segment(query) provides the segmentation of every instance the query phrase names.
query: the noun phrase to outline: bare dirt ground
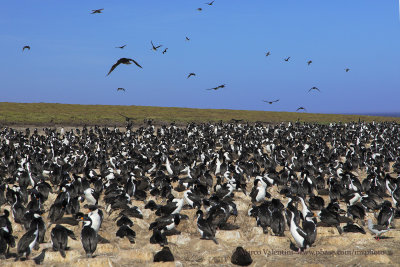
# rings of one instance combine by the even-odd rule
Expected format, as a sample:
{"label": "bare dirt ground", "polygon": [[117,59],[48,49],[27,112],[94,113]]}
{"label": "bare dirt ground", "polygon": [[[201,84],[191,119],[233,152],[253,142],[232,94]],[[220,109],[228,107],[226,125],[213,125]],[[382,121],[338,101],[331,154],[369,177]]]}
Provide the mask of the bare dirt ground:
{"label": "bare dirt ground", "polygon": [[[384,238],[377,242],[365,226],[366,234],[354,233],[344,233],[340,236],[335,228],[328,228],[318,227],[317,239],[313,247],[300,254],[294,252],[289,249],[289,244],[293,239],[287,227],[284,237],[278,237],[271,234],[263,234],[262,229],[256,226],[255,219],[247,215],[251,202],[250,197],[245,195],[241,192],[235,192],[235,201],[238,211],[238,218],[230,217],[230,223],[241,226],[239,230],[231,231],[217,231],[218,246],[211,240],[201,240],[196,227],[195,210],[182,210],[182,214],[188,215],[190,219],[184,220],[177,226],[177,230],[182,231],[181,235],[168,237],[168,244],[175,258],[175,263],[153,263],[153,255],[162,248],[158,245],[150,244],[149,240],[152,232],[148,230],[149,225],[156,217],[152,211],[144,209],[144,202],[132,201],[132,204],[138,206],[143,213],[144,219],[131,218],[135,225],[131,228],[137,233],[136,243],[132,244],[126,239],[121,239],[115,236],[117,229],[116,222],[117,212],[108,215],[105,211],[105,217],[99,234],[111,242],[107,244],[98,244],[94,258],[87,259],[80,241],[81,224],[77,226],[65,226],[75,232],[77,240],[68,240],[69,249],[66,258],[62,258],[59,253],[52,251],[50,241],[50,232],[54,225],[47,229],[45,240],[48,244],[42,244],[40,250],[32,252],[31,258],[37,256],[41,251],[43,247],[51,247],[47,250],[43,266],[72,266],[77,267],[96,266],[100,267],[123,266],[201,266],[205,265],[220,266],[231,266],[230,257],[237,246],[241,246],[251,253],[253,261],[252,266],[378,266],[389,266],[400,265],[400,233],[398,229],[394,229],[384,234]],[[0,260],[0,266],[33,266],[36,264],[31,260],[16,262],[12,259]],[[278,189],[274,187],[269,189],[272,197],[279,198],[285,205],[287,200],[278,194]],[[13,223],[14,233],[19,239],[25,232],[20,226]],[[56,194],[51,194],[45,206],[46,212],[50,207],[49,203],[56,198]],[[358,171],[361,182],[365,177],[365,172]],[[158,205],[162,200],[151,197],[147,200],[153,199]],[[248,184],[247,191],[250,192],[253,178]],[[42,216],[48,225],[47,212]],[[173,191],[174,195],[179,197],[184,194]],[[98,204],[104,207],[104,203],[101,198]],[[17,248],[12,248],[10,252],[15,253]],[[395,220],[395,225],[399,226],[399,220]],[[341,207],[345,209],[345,204],[341,202]],[[369,213],[368,217],[373,218],[373,214]],[[325,203],[329,201],[326,196]],[[9,206],[3,207],[10,210]]]}

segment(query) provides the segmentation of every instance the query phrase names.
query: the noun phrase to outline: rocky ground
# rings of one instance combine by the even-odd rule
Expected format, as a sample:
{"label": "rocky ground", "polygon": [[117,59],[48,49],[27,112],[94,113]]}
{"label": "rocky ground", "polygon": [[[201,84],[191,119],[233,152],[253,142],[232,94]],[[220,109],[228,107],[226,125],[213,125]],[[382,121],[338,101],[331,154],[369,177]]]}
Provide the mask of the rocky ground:
{"label": "rocky ground", "polygon": [[[302,254],[295,253],[288,248],[292,238],[290,233],[287,229],[284,238],[262,233],[262,229],[256,226],[255,219],[247,215],[247,211],[251,202],[249,196],[245,196],[242,192],[235,192],[235,198],[239,214],[237,218],[232,217],[230,222],[240,226],[240,230],[230,231],[218,231],[216,237],[219,242],[219,246],[208,240],[201,240],[194,219],[195,210],[183,210],[182,213],[188,215],[190,219],[181,221],[177,229],[182,232],[181,235],[168,237],[169,246],[176,259],[175,264],[163,264],[167,266],[191,266],[210,265],[229,266],[232,253],[237,246],[242,246],[251,253],[253,260],[252,266],[265,266],[266,263],[281,266],[325,265],[353,265],[358,266],[369,265],[390,266],[400,262],[399,245],[400,232],[396,229],[390,231],[383,236],[387,237],[377,242],[367,229],[367,234],[344,233],[340,236],[335,228],[328,228],[318,227],[318,235],[314,246]],[[99,233],[103,237],[110,240],[110,244],[99,244],[95,253],[95,258],[91,259],[86,258],[79,239],[76,241],[69,239],[69,250],[65,259],[57,252],[53,252],[50,247],[45,255],[44,266],[64,266],[72,264],[76,267],[85,266],[162,266],[158,263],[152,263],[154,254],[162,248],[158,245],[149,244],[151,233],[148,229],[149,225],[156,217],[152,211],[144,209],[143,202],[133,201],[133,204],[141,208],[145,219],[133,218],[134,224],[133,229],[137,234],[136,243],[132,244],[126,239],[121,239],[115,236],[117,212],[106,216]],[[35,265],[33,261],[16,262],[12,259],[0,261],[2,266],[26,266]],[[80,237],[81,225],[67,227]],[[20,226],[15,226],[15,233],[19,238],[25,232]],[[45,240],[50,241],[50,230],[47,230]],[[280,197],[274,188],[271,192],[274,197]],[[38,255],[41,250],[32,252],[32,257]],[[41,244],[43,249],[51,244]],[[55,199],[56,195],[52,193],[51,198]],[[43,217],[48,217],[46,212]],[[16,251],[15,247],[11,252]],[[100,200],[100,205],[104,203]]]}
{"label": "rocky ground", "polygon": [[[399,246],[400,234],[399,230],[394,229],[384,234],[384,238],[377,242],[365,226],[367,234],[353,233],[345,233],[339,235],[336,228],[328,228],[318,227],[317,239],[313,247],[300,254],[294,252],[289,249],[290,242],[294,240],[287,228],[284,237],[278,237],[271,234],[263,234],[262,228],[256,227],[255,219],[246,215],[251,203],[250,197],[245,195],[241,192],[235,192],[235,203],[237,204],[238,214],[237,218],[231,217],[230,223],[241,226],[239,230],[231,231],[217,231],[216,238],[220,244],[218,245],[209,240],[201,240],[196,227],[195,210],[191,209],[180,212],[189,216],[189,220],[184,220],[177,226],[177,230],[182,231],[181,235],[168,237],[168,244],[175,258],[175,263],[153,263],[153,256],[162,247],[148,243],[152,232],[148,230],[149,225],[156,217],[152,211],[144,209],[144,202],[132,201],[132,204],[138,206],[143,213],[144,219],[131,218],[134,223],[133,230],[137,233],[136,243],[132,244],[126,239],[121,239],[115,236],[117,229],[116,222],[117,212],[110,215],[106,214],[99,234],[111,242],[107,244],[98,244],[94,258],[87,259],[79,238],[82,224],[75,226],[66,226],[77,235],[77,240],[68,240],[69,248],[66,258],[62,258],[59,253],[52,251],[50,241],[50,232],[53,225],[47,230],[45,238],[46,244],[42,244],[40,250],[32,252],[31,259],[41,252],[42,248],[49,247],[46,253],[43,266],[72,266],[76,267],[93,266],[101,267],[122,266],[199,266],[203,265],[224,266],[231,266],[230,257],[237,246],[241,246],[251,253],[253,260],[252,266],[264,266],[273,264],[275,266],[330,266],[334,265],[343,266],[392,266],[400,263],[400,250]],[[36,264],[31,260],[15,262],[13,258],[5,260],[0,260],[0,266],[32,266]],[[22,227],[13,223],[14,233],[19,239],[25,232]],[[285,205],[287,200],[277,193],[278,189],[274,187],[269,190],[273,197],[280,198]],[[50,208],[49,203],[56,198],[56,194],[51,194],[45,206],[46,211]],[[361,181],[365,176],[365,172],[357,172]],[[249,181],[247,191],[250,192],[253,183]],[[157,203],[161,203],[160,199],[149,197]],[[182,193],[174,192],[174,196],[182,196]],[[98,204],[104,207],[102,198]],[[47,212],[43,216],[47,224]],[[17,248],[12,248],[10,252],[15,253]],[[399,226],[399,220],[395,220],[395,224]],[[345,208],[345,204],[341,202],[342,208]],[[369,213],[368,216],[372,218],[373,214]],[[11,209],[8,205],[4,209]],[[329,198],[325,198],[326,204]]]}

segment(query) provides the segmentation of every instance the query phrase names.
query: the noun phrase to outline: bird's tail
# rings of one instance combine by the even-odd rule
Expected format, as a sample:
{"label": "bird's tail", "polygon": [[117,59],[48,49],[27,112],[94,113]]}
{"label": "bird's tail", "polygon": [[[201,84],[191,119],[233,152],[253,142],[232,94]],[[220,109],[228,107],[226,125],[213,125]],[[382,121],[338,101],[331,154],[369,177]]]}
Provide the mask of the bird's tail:
{"label": "bird's tail", "polygon": [[212,237],[212,239],[214,242],[214,243],[218,245],[219,244],[215,237]]}
{"label": "bird's tail", "polygon": [[59,250],[60,254],[64,259],[66,256],[65,250],[61,248],[61,243],[60,245],[60,249]]}

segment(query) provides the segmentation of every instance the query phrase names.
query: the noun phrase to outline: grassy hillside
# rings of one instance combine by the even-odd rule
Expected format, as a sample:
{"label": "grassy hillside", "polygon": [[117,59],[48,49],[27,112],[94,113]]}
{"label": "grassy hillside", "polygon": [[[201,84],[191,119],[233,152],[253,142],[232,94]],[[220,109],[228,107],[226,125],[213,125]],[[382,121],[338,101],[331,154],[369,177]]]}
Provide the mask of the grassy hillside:
{"label": "grassy hillside", "polygon": [[0,124],[7,125],[81,125],[85,124],[90,125],[123,125],[126,119],[121,114],[133,118],[135,122],[142,123],[144,119],[152,119],[157,123],[174,121],[178,123],[195,122],[220,121],[229,121],[233,119],[240,119],[251,122],[259,121],[276,123],[281,122],[293,121],[326,123],[336,121],[346,122],[362,120],[367,122],[374,121],[393,121],[400,122],[400,118],[368,116],[352,115],[319,114],[307,113],[235,110],[217,109],[204,109],[176,108],[141,106],[128,106],[94,105],[60,104],[48,103],[14,103],[0,102]]}

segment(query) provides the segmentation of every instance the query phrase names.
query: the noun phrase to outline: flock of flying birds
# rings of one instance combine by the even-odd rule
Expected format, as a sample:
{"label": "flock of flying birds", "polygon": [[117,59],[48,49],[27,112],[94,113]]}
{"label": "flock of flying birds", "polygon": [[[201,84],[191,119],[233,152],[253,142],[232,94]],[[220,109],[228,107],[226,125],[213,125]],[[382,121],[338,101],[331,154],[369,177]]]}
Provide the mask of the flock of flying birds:
{"label": "flock of flying birds", "polygon": [[[280,99],[276,99],[278,100],[269,101],[271,100],[263,100],[263,102],[265,102],[269,104],[272,104],[280,101]],[[307,91],[310,92],[313,90],[320,92],[321,92],[320,89],[314,86]],[[297,111],[302,110],[306,111],[306,107],[305,109],[302,105],[301,107],[297,108],[296,112]],[[309,66],[314,62],[312,60],[308,60],[307,63],[308,67]],[[286,62],[290,62],[289,61],[291,57],[290,56],[286,58],[284,58],[285,63]],[[271,55],[271,52],[269,51],[267,51],[265,55],[267,57]],[[345,72],[349,72],[350,70],[349,68],[345,68]]]}
{"label": "flock of flying birds", "polygon": [[[129,58],[121,58],[114,64],[113,64],[106,76],[110,75],[120,64],[130,65],[130,64],[134,63],[137,67],[142,68],[142,67],[136,60]],[[215,91],[226,87],[226,84],[222,84],[215,87],[207,89],[205,90],[213,90]],[[91,14],[99,14],[103,13],[104,8],[96,9],[92,10]],[[156,51],[164,45],[154,45],[152,40],[151,42],[152,50]],[[262,101],[271,104],[281,101],[280,99],[269,101],[271,100],[264,100]],[[312,86],[307,92],[316,91],[321,92],[319,88]],[[302,106],[299,106],[296,111],[302,110],[306,112],[306,108]],[[192,72],[188,74],[187,79],[191,77],[197,75]],[[30,50],[30,46],[27,45],[22,48],[23,52],[26,49]],[[121,91],[125,92],[127,89],[119,87],[121,88],[117,88],[117,91]],[[212,6],[215,1],[210,1],[212,2],[204,3],[207,5]],[[124,45],[115,47],[116,48],[123,49],[128,45]],[[267,57],[271,56],[271,51],[267,51],[265,55]],[[310,66],[313,62],[312,60],[308,60],[306,65]],[[167,53],[168,48],[166,48],[162,51],[162,55],[163,54]],[[284,59],[285,62],[289,62],[290,56]],[[349,72],[351,70],[348,68],[344,68],[345,72]],[[190,37],[185,36],[186,41],[190,41]],[[198,11],[202,11],[202,8],[197,8]]]}

